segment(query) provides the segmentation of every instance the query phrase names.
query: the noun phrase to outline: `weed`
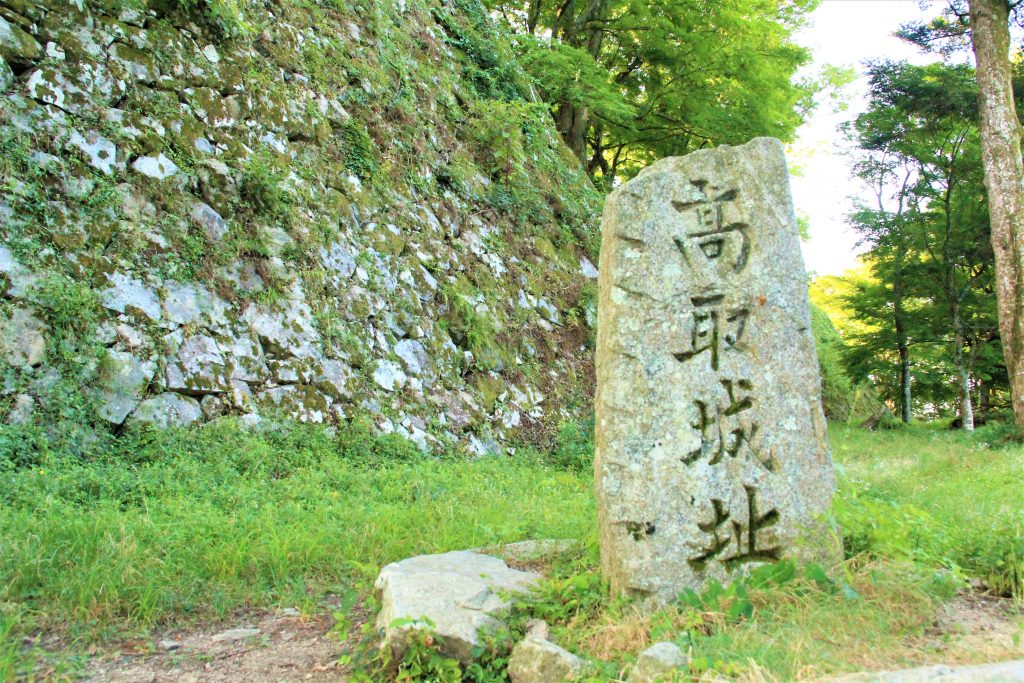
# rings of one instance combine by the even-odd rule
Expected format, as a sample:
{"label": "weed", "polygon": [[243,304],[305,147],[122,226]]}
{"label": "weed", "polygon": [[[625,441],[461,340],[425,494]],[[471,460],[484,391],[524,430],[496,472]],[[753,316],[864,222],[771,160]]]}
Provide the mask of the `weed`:
{"label": "weed", "polygon": [[229,38],[236,38],[250,34],[254,29],[247,11],[249,0],[150,0],[151,7],[164,14],[176,12],[197,20],[219,34]]}
{"label": "weed", "polygon": [[[120,630],[226,616],[240,606],[304,605],[305,597],[346,585],[371,601],[369,585],[381,564],[416,554],[545,537],[595,538],[591,476],[584,465],[588,427],[566,428],[558,469],[548,467],[549,456],[465,461],[427,456],[398,436],[376,436],[368,423],[358,422],[337,431],[295,424],[246,433],[232,420],[220,420],[194,431],[136,432],[83,447],[25,427],[0,426],[0,472],[0,603],[7,610],[0,620],[0,666],[32,666],[29,652],[2,645],[29,629],[64,629],[89,641]],[[917,639],[934,623],[936,606],[963,585],[963,576],[984,578],[994,590],[1012,585],[1017,542],[1019,449],[987,445],[997,435],[981,430],[973,439],[941,431],[915,428],[881,435],[841,427],[833,431],[835,451],[843,469],[838,516],[853,556],[838,574],[785,562],[756,570],[745,581],[681,597],[678,603],[653,615],[642,615],[626,600],[610,599],[599,572],[594,543],[555,559],[536,593],[514,599],[507,630],[494,634],[480,647],[480,663],[462,674],[472,680],[501,680],[511,649],[532,617],[548,620],[556,642],[591,659],[593,680],[611,680],[627,671],[636,652],[656,640],[671,640],[691,653],[691,673],[751,674],[751,661],[780,680],[864,668],[901,658],[925,662]],[[445,680],[455,670],[424,641],[405,678]],[[46,445],[31,463],[11,458],[19,442]],[[10,610],[36,615],[32,624],[10,616]],[[346,631],[344,608],[336,629]],[[364,636],[369,649],[373,627]]]}
{"label": "weed", "polygon": [[834,428],[836,458],[844,473],[835,505],[838,521],[843,530],[848,554],[869,553],[873,555],[910,560],[955,574],[962,573],[982,579],[994,593],[1021,596],[1024,586],[1024,492],[1020,485],[1020,473],[1024,467],[1024,449],[1011,445],[999,449],[1001,429],[996,425],[977,430],[975,435],[918,427],[886,433],[874,433],[848,427]]}
{"label": "weed", "polygon": [[263,151],[251,156],[244,167],[239,186],[239,208],[249,207],[258,215],[272,218],[283,219],[287,217],[294,200],[284,187],[286,173],[274,160],[270,153]]}
{"label": "weed", "polygon": [[441,3],[432,10],[435,19],[444,31],[446,43],[466,55],[465,75],[478,94],[484,99],[501,100],[525,99],[529,90],[525,80],[509,51],[502,48],[497,40],[497,28],[491,20],[484,5],[478,0],[455,0],[450,3]]}
{"label": "weed", "polygon": [[434,633],[434,624],[430,619],[396,619],[389,626],[394,629],[405,629],[402,656],[397,662],[393,657],[391,648],[380,649],[374,678],[366,680],[379,680],[383,675],[390,674],[389,679],[401,683],[425,682],[440,683],[460,683],[464,680],[462,669],[458,661],[441,653],[438,640]]}
{"label": "weed", "polygon": [[344,167],[364,181],[371,180],[378,168],[378,162],[376,156],[376,149],[365,128],[358,123],[350,120],[343,125],[340,131],[340,135],[344,144]]}
{"label": "weed", "polygon": [[494,366],[497,329],[493,313],[479,310],[478,296],[474,288],[464,276],[460,276],[455,283],[442,285],[440,293],[443,302],[448,309],[448,313],[442,322],[453,339],[461,346],[473,352],[478,364],[487,370]]}
{"label": "weed", "polygon": [[[0,603],[25,604],[46,617],[42,625],[95,633],[113,627],[149,626],[170,620],[223,615],[242,605],[275,605],[294,598],[298,584],[315,593],[406,556],[539,537],[574,537],[583,533],[592,514],[588,486],[536,464],[494,460],[484,463],[438,462],[398,436],[376,436],[366,424],[337,432],[298,425],[247,433],[227,419],[195,431],[133,432],[94,447],[87,462],[52,450],[32,470],[9,460],[0,469]],[[14,439],[19,428],[0,426],[0,441]],[[353,568],[353,561],[370,567],[361,573]]]}
{"label": "weed", "polygon": [[592,416],[582,422],[566,422],[561,425],[556,436],[555,445],[547,459],[553,467],[586,474],[590,472],[593,466],[594,428],[594,418]]}

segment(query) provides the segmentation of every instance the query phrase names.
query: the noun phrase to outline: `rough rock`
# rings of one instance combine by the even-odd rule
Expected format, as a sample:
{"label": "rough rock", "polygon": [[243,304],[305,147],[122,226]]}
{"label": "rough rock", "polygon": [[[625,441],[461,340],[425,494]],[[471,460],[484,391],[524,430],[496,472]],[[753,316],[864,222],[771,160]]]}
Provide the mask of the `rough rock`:
{"label": "rough rock", "polygon": [[320,364],[319,373],[313,380],[320,390],[337,399],[347,398],[351,396],[349,385],[353,377],[352,369],[346,363],[336,360],[325,360]]}
{"label": "rough rock", "polygon": [[553,643],[535,636],[528,636],[513,649],[508,666],[508,674],[512,683],[558,683],[577,679],[583,671],[584,661],[572,653]]}
{"label": "rough rock", "polygon": [[27,394],[19,394],[14,398],[14,403],[6,418],[6,424],[13,425],[23,425],[29,423],[35,410],[36,402],[32,396]]}
{"label": "rough rock", "polygon": [[169,639],[164,639],[158,642],[159,649],[166,652],[172,652],[178,650],[182,648],[182,644],[181,642]]}
{"label": "rough rock", "polygon": [[68,144],[79,151],[85,158],[88,164],[106,175],[110,174],[114,171],[117,158],[117,148],[112,142],[94,132],[84,136],[76,131],[72,131]]}
{"label": "rough rock", "polygon": [[160,428],[186,427],[201,419],[202,415],[200,403],[195,399],[175,393],[164,393],[142,401],[128,419],[128,425],[133,426],[143,425]]}
{"label": "rough rock", "polygon": [[228,324],[227,311],[229,306],[205,286],[197,283],[179,283],[175,282],[166,284],[163,300],[164,317],[167,322],[176,325],[193,325],[216,326]]}
{"label": "rough rock", "polygon": [[122,272],[116,272],[105,276],[111,285],[100,292],[101,301],[104,306],[119,313],[139,314],[153,321],[159,321],[162,317],[162,309],[159,299],[153,289],[140,280]]}
{"label": "rough rock", "polygon": [[1,55],[0,58],[0,92],[6,91],[14,84],[14,74],[7,62]]}
{"label": "rough rock", "polygon": [[130,353],[110,348],[101,364],[99,385],[96,392],[99,404],[98,411],[102,418],[114,424],[121,424],[140,402],[147,388],[157,371],[157,365],[151,361],[140,359]]}
{"label": "rough rock", "polygon": [[261,383],[269,377],[270,372],[267,366],[260,343],[257,338],[247,331],[235,331],[228,335],[218,337],[218,344],[226,358],[230,359],[231,373],[232,380],[239,380],[252,383]]}
{"label": "rough rock", "polygon": [[541,299],[537,301],[536,307],[544,319],[555,324],[560,324],[560,317],[557,308],[549,302],[544,299]]}
{"label": "rough rock", "polygon": [[42,57],[42,47],[33,37],[17,26],[0,17],[0,56],[10,63],[27,65]]}
{"label": "rough rock", "polygon": [[428,370],[430,363],[429,355],[423,345],[423,344],[417,341],[408,339],[403,339],[396,343],[394,347],[394,351],[405,367],[407,372],[414,376],[419,376],[424,374]]}
{"label": "rough rock", "polygon": [[543,640],[550,640],[550,627],[545,620],[531,619],[527,623],[527,629],[526,636],[532,638]]}
{"label": "rough rock", "polygon": [[208,394],[203,396],[200,401],[200,405],[203,417],[207,421],[212,420],[224,413],[228,405],[224,399],[220,396],[212,394]]}
{"label": "rough rock", "polygon": [[190,215],[193,221],[203,229],[204,233],[211,242],[219,242],[228,234],[229,227],[226,221],[214,209],[204,202],[196,201],[192,206]]}
{"label": "rough rock", "polygon": [[[231,390],[230,372],[223,354],[215,339],[207,335],[198,334],[184,339],[178,343],[170,342],[178,348],[168,356],[166,368],[166,387],[173,391],[197,395],[212,393],[224,393]],[[176,333],[171,337],[181,338]]]}
{"label": "rough rock", "polygon": [[109,105],[123,97],[126,89],[124,81],[115,78],[104,65],[92,62],[84,61],[78,63],[59,66],[55,64],[45,65],[31,72],[25,87],[32,98],[75,114],[87,113],[98,105]]}
{"label": "rough rock", "polygon": [[155,60],[152,55],[142,50],[122,44],[116,43],[108,51],[110,61],[118,66],[121,74],[124,78],[149,84],[155,84],[159,77],[159,70]]}
{"label": "rough rock", "polygon": [[407,375],[393,362],[388,360],[378,361],[373,373],[373,381],[380,387],[386,391],[392,392],[402,388],[406,383],[408,379]]}
{"label": "rough rock", "polygon": [[163,180],[173,177],[179,172],[179,168],[173,161],[166,157],[162,152],[157,155],[153,155],[140,157],[131,164],[132,168],[137,172],[145,176],[158,180]]}
{"label": "rough rock", "polygon": [[249,306],[243,314],[243,320],[248,322],[266,351],[282,356],[292,356],[300,358],[308,358],[319,357],[320,336],[316,329],[311,310],[307,304],[301,300],[290,302],[288,310],[274,309],[256,305]]}
{"label": "rough rock", "polygon": [[223,162],[218,159],[203,159],[197,166],[196,171],[201,192],[205,201],[223,216],[229,215],[231,204],[237,194],[237,185],[230,168]]}
{"label": "rough rock", "polygon": [[614,593],[638,596],[651,607],[672,601],[685,588],[699,589],[712,580],[726,583],[758,564],[789,557],[828,563],[841,558],[837,540],[823,521],[834,491],[834,472],[828,448],[804,269],[782,144],[762,137],[740,147],[723,147],[659,161],[611,194],[605,207],[600,265],[600,324],[598,332],[595,460],[602,567]]}
{"label": "rough rock", "polygon": [[582,275],[588,279],[597,279],[599,276],[599,271],[590,260],[583,256],[580,261],[580,270]]}
{"label": "rough rock", "polygon": [[16,298],[26,298],[36,283],[36,278],[29,269],[19,262],[9,248],[4,245],[0,245],[0,271],[7,280],[7,288],[5,293]]}
{"label": "rough rock", "polygon": [[[481,631],[501,626],[497,616],[509,603],[499,593],[524,591],[541,578],[538,574],[511,569],[501,559],[468,551],[457,551],[438,555],[418,556],[387,565],[381,570],[375,585],[381,608],[376,624],[384,633],[383,647],[390,647],[399,658],[405,650],[405,636],[409,630],[427,627],[422,620],[429,619],[433,624],[433,634],[444,651],[464,662],[470,661],[472,649],[478,645]],[[391,625],[397,620],[409,620],[413,623]]]}
{"label": "rough rock", "polygon": [[332,403],[331,399],[310,385],[290,384],[282,386],[270,388],[258,394],[255,399],[265,407],[274,409],[290,418],[305,422],[319,424],[328,420]]}
{"label": "rough rock", "polygon": [[27,308],[17,307],[10,312],[10,316],[0,321],[0,352],[4,361],[13,366],[19,367],[40,365],[44,360],[46,353],[46,325]]}
{"label": "rough rock", "polygon": [[355,258],[350,248],[342,243],[334,243],[326,247],[321,247],[320,252],[321,260],[325,268],[331,272],[331,283],[335,286],[341,286],[344,281],[348,279],[354,274],[356,267]]}
{"label": "rough rock", "polygon": [[670,642],[658,642],[641,652],[627,679],[627,683],[655,683],[668,680],[675,674],[681,677],[685,672],[689,662],[688,658],[677,645]]}

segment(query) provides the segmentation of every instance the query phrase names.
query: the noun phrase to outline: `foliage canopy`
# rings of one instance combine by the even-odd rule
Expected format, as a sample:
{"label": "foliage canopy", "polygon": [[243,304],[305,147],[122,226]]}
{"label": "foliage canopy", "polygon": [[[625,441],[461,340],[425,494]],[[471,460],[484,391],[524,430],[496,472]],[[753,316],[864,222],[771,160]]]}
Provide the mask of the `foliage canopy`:
{"label": "foliage canopy", "polygon": [[593,177],[610,182],[616,176],[629,177],[658,157],[685,154],[703,146],[742,142],[762,134],[789,140],[811,106],[819,82],[794,77],[798,69],[810,61],[809,51],[793,43],[793,35],[818,0],[486,0],[486,5],[505,20],[517,36],[518,49],[541,97],[551,106],[562,136]]}

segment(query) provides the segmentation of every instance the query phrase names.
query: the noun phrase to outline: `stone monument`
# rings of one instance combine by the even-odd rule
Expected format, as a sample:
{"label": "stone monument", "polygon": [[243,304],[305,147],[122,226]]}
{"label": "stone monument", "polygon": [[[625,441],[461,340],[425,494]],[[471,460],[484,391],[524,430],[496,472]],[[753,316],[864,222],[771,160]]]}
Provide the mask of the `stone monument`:
{"label": "stone monument", "polygon": [[740,147],[723,146],[657,162],[608,196],[602,223],[596,412],[596,484],[603,570],[615,594],[630,594],[653,606],[671,602],[686,588],[698,590],[712,580],[726,583],[759,564],[788,558],[829,562],[842,557],[839,537],[825,519],[834,490],[834,473],[826,438],[819,370],[811,329],[807,285],[783,148],[776,139],[760,138]]}

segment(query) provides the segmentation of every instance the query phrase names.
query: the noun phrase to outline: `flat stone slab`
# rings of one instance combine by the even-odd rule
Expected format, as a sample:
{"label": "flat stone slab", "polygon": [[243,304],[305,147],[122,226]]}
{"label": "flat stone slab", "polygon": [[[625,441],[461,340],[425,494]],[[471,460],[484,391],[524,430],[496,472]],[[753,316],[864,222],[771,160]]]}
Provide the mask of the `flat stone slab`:
{"label": "flat stone slab", "polygon": [[577,539],[536,539],[480,548],[473,551],[502,558],[506,561],[521,562],[532,562],[569,551],[580,543]]}
{"label": "flat stone slab", "polygon": [[243,640],[257,636],[261,633],[259,628],[237,628],[225,631],[212,636],[211,640],[215,642],[219,642]]}
{"label": "flat stone slab", "polygon": [[902,670],[852,674],[827,679],[828,683],[1009,683],[1024,682],[1024,660],[1013,661],[992,664],[963,666],[953,666],[941,665]]}
{"label": "flat stone slab", "polygon": [[760,564],[790,558],[829,562],[841,558],[838,538],[823,522],[834,492],[834,471],[827,444],[819,370],[812,333],[806,279],[783,147],[778,140],[760,138],[740,147],[723,146],[655,163],[607,197],[602,225],[597,366],[595,471],[603,571],[614,593],[634,596],[650,607],[671,603],[684,589],[699,590],[712,581],[727,583]]}
{"label": "flat stone slab", "polygon": [[499,558],[470,551],[455,551],[443,554],[418,556],[387,565],[380,571],[375,587],[381,608],[375,625],[384,633],[382,647],[390,647],[398,658],[404,653],[407,634],[412,630],[429,628],[443,651],[465,663],[472,661],[472,649],[480,643],[480,632],[502,626],[497,615],[509,606],[503,593],[524,592],[542,578],[539,574],[511,569]]}

